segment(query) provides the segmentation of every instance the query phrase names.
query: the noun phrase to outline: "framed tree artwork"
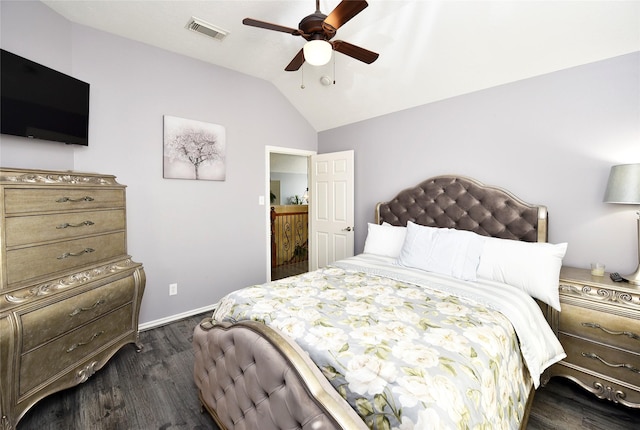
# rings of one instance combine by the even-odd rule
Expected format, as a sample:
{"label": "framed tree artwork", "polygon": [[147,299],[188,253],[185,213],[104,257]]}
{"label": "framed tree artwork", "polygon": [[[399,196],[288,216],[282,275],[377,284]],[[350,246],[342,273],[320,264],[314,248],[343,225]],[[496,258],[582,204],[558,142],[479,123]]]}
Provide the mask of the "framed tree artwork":
{"label": "framed tree artwork", "polygon": [[163,177],[173,179],[186,179],[224,181],[226,177],[226,136],[225,127],[215,124],[165,115],[163,119],[164,125],[164,154]]}

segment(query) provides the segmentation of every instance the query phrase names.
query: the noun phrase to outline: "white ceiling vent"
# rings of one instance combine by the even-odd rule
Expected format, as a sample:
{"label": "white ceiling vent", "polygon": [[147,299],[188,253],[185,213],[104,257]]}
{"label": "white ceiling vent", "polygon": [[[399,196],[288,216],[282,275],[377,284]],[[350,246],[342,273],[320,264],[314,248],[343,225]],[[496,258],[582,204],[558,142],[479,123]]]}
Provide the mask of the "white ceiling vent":
{"label": "white ceiling vent", "polygon": [[229,33],[228,31],[224,30],[198,18],[192,17],[187,24],[185,28],[205,35],[212,38],[222,41]]}

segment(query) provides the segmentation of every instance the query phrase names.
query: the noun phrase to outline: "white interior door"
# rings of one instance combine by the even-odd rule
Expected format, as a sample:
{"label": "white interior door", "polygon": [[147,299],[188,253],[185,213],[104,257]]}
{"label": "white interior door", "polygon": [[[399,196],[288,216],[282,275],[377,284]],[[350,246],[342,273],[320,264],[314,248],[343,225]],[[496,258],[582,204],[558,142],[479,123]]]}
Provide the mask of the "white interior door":
{"label": "white interior door", "polygon": [[310,157],[310,201],[309,205],[310,239],[309,262],[311,271],[325,266],[337,260],[353,256],[354,248],[354,150],[340,152],[314,155]]}

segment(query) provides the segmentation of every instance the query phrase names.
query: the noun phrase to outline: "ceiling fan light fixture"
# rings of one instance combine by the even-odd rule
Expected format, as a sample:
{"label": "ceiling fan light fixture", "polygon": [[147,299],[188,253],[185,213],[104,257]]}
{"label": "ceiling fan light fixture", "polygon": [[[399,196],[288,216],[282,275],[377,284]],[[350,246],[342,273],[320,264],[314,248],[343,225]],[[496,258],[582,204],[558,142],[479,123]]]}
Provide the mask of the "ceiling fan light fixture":
{"label": "ceiling fan light fixture", "polygon": [[332,50],[332,45],[328,42],[324,40],[311,40],[306,43],[303,48],[304,56],[304,60],[308,63],[314,66],[321,66],[327,64],[331,60]]}

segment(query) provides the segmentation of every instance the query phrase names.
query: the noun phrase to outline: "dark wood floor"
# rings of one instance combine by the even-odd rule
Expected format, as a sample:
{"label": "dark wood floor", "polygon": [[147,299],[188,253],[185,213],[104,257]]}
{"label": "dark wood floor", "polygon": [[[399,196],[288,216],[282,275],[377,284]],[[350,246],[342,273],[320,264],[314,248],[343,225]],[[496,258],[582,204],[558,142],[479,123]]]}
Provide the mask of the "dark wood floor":
{"label": "dark wood floor", "polygon": [[272,280],[276,280],[291,276],[292,276],[307,272],[309,271],[309,261],[302,261],[304,262],[293,263],[276,267],[272,267],[271,278]]}
{"label": "dark wood floor", "polygon": [[563,378],[554,378],[547,385],[536,392],[527,430],[550,430],[554,429],[571,430],[621,430],[640,429],[640,410],[627,408],[605,400],[600,400],[591,394],[583,390],[574,383]]}
{"label": "dark wood floor", "polygon": [[35,405],[18,424],[17,430],[101,429],[150,429],[217,429],[211,417],[206,413],[200,413],[200,405],[193,379],[193,363],[194,356],[191,344],[193,327],[204,318],[203,314],[140,333],[140,339],[144,346],[143,352],[136,353],[133,345],[125,346],[98,372],[83,384],[47,397]]}
{"label": "dark wood floor", "polygon": [[[50,396],[35,405],[25,416],[18,426],[18,430],[79,429],[218,429],[209,415],[200,413],[200,407],[192,377],[193,357],[191,342],[193,327],[206,315],[197,315],[171,324],[140,333],[145,347],[141,353],[136,353],[133,346],[127,346],[120,350],[105,367],[83,384]],[[555,379],[536,393],[529,423],[528,430],[581,430],[598,429],[615,430],[640,428],[640,411],[631,410],[605,401],[601,401],[567,381]]]}

